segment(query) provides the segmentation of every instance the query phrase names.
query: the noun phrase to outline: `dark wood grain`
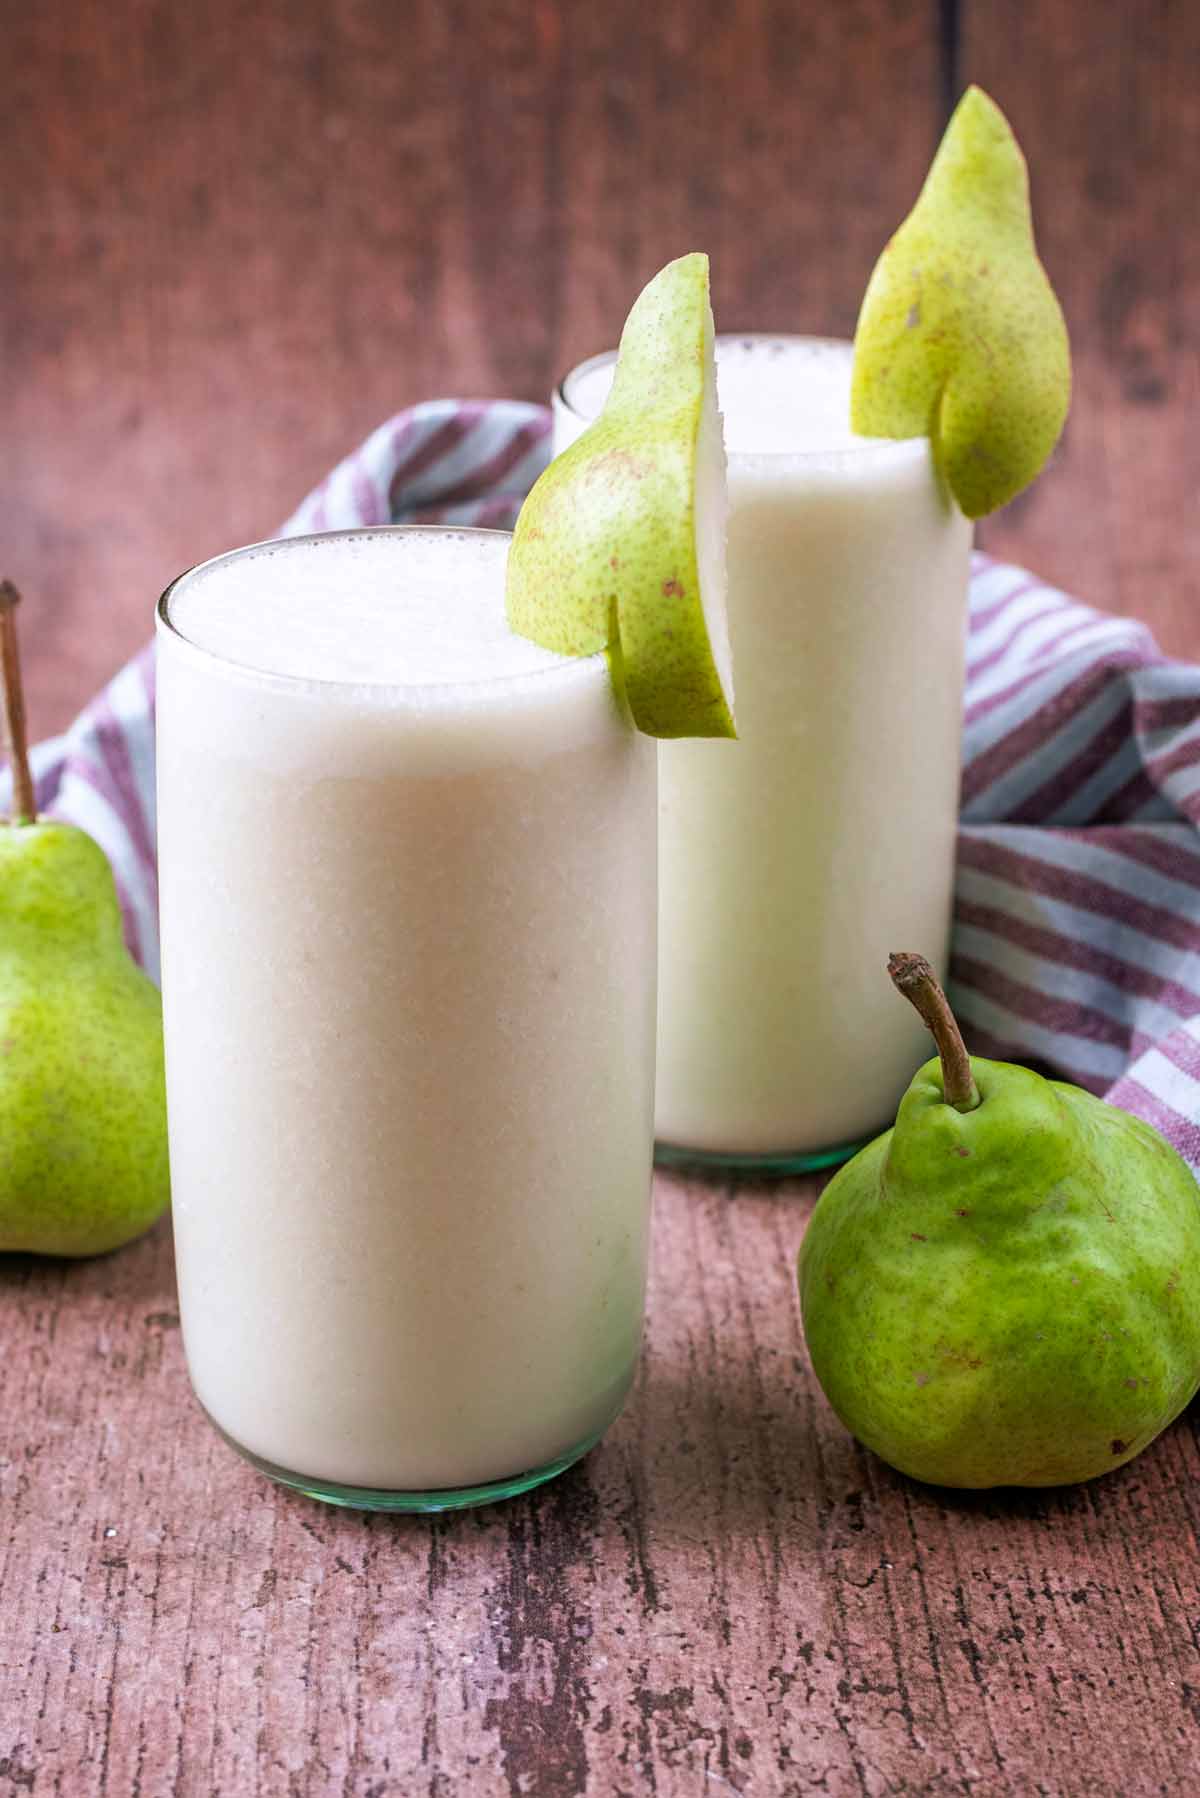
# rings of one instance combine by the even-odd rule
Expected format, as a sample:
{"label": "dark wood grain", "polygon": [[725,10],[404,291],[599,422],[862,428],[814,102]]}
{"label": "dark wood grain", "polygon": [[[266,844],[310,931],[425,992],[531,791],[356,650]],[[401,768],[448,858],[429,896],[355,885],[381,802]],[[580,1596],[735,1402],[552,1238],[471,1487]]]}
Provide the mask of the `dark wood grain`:
{"label": "dark wood grain", "polygon": [[945,66],[937,29],[957,14],[957,72],[991,86],[1011,114],[1031,158],[1042,248],[1066,305],[1078,362],[1074,415],[1053,473],[984,530],[984,541],[1107,607],[1146,615],[1176,652],[1186,651],[1197,606],[1199,447],[1189,423],[1200,397],[1200,261],[1188,220],[1200,143],[1200,25],[1187,0],[1080,8],[1054,0],[1025,9],[1017,32],[1006,9],[865,0],[839,8],[797,8],[781,0],[588,8],[510,0],[488,7],[486,30],[468,4],[420,0],[397,11],[383,0],[176,9],[166,0],[126,0],[120,34],[95,0],[27,7],[0,5],[11,62],[9,101],[0,112],[6,263],[0,290],[0,388],[7,404],[0,476],[0,547],[39,612],[29,651],[32,719],[42,734],[60,726],[147,632],[153,596],[188,561],[271,531],[326,468],[393,408],[438,392],[542,396],[563,367],[613,338],[633,291],[667,255],[698,244],[711,250],[721,324],[849,332],[873,255],[914,195],[939,127]]}
{"label": "dark wood grain", "polygon": [[[613,341],[637,287],[669,256],[699,246],[713,254],[717,311],[724,325],[851,330],[862,286],[889,224],[911,200],[936,137],[937,55],[924,11],[897,0],[800,9],[788,0],[678,0],[578,8],[545,0],[427,0],[177,7],[168,0],[124,0],[119,32],[99,0],[0,1],[10,72],[0,131],[6,257],[0,289],[0,390],[6,402],[0,476],[0,545],[8,570],[28,591],[30,709],[35,733],[57,729],[147,633],[157,591],[189,561],[271,532],[328,467],[399,405],[441,393],[542,397],[570,363]],[[903,96],[900,117],[857,104],[864,85]]]}
{"label": "dark wood grain", "polygon": [[1019,10],[976,4],[963,7],[961,73],[984,84],[1006,109],[1030,158],[1040,246],[1068,316],[1075,358],[1075,397],[1063,447],[1048,475],[983,530],[983,541],[996,553],[1025,561],[1051,579],[1106,609],[1146,617],[1171,653],[1197,656],[1200,644],[1200,437],[1194,427],[1200,393],[1200,239],[1193,227],[1200,156],[1200,11],[1187,0],[1155,0],[1145,5],[1108,0],[1089,8],[1035,0]]}
{"label": "dark wood grain", "polygon": [[[872,258],[915,194],[956,72],[987,84],[1012,116],[1032,164],[1041,242],[1075,338],[1078,388],[1066,444],[1043,483],[986,529],[986,541],[1102,604],[1148,616],[1174,651],[1200,656],[1197,429],[1200,241],[1191,226],[1200,149],[1200,25],[1188,4],[862,0],[810,8],[782,0],[570,7],[547,0],[206,4],[0,1],[7,84],[1,113],[0,552],[30,596],[23,621],[34,732],[57,728],[147,632],[153,595],[185,562],[271,530],[331,462],[395,407],[440,392],[541,396],[564,366],[612,339],[636,286],[671,253],[708,247],[722,325],[849,331]],[[807,1369],[791,1274],[813,1184],[731,1189],[659,1179],[647,1360],[634,1401],[599,1451],[553,1487],[502,1508],[426,1523],[329,1512],[269,1487],[222,1447],[189,1398],[166,1229],[102,1262],[70,1267],[0,1258],[0,1793],[195,1795],[674,1795],[1191,1793],[1200,1746],[1200,1469],[1194,1415],[1119,1474],[1077,1491],[959,1498],[908,1483],[859,1449],[833,1420]]]}

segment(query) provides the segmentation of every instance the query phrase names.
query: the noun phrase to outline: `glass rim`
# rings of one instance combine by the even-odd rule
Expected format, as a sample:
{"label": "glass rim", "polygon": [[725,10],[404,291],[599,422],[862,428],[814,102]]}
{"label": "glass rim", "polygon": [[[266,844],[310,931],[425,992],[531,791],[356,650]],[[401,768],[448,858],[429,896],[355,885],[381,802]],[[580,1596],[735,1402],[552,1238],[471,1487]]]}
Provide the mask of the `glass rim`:
{"label": "glass rim", "polygon": [[585,669],[592,676],[596,663],[602,664],[608,681],[607,658],[602,650],[590,656],[560,656],[549,665],[512,673],[428,682],[301,675],[268,669],[208,647],[186,634],[171,615],[171,599],[185,583],[225,563],[264,551],[340,539],[403,536],[494,538],[511,540],[513,532],[490,527],[443,524],[376,524],[270,538],[226,550],[186,568],[163,589],[155,605],[155,631],[173,640],[190,656],[250,682],[275,689],[316,694],[354,693],[380,699],[398,695],[419,696],[425,700],[463,692],[504,690],[551,677],[561,680],[581,679]]}
{"label": "glass rim", "polygon": [[[846,461],[893,455],[905,451],[911,454],[915,445],[928,446],[930,439],[925,435],[903,438],[864,437],[852,443],[822,448],[753,450],[727,449],[728,462],[799,463],[839,465]],[[853,340],[825,335],[781,332],[722,332],[715,335],[715,346],[732,344],[750,347],[775,345],[786,346],[804,345],[853,350]],[[553,389],[552,398],[569,415],[587,425],[595,422],[596,415],[588,417],[573,403],[568,391],[572,384],[600,366],[615,363],[619,351],[616,347],[594,354],[570,368]]]}

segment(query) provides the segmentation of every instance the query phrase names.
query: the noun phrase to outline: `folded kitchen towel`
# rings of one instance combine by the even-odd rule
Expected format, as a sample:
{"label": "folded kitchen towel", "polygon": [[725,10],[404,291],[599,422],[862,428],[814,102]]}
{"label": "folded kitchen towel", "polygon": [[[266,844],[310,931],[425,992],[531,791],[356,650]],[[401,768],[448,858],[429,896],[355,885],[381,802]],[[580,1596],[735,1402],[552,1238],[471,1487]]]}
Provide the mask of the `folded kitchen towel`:
{"label": "folded kitchen towel", "polygon": [[[1200,669],[1165,657],[1144,625],[1098,613],[1019,569],[976,556],[971,581],[961,823],[950,987],[953,1001],[975,1052],[1041,1064],[1155,1123],[1200,1170]],[[414,406],[380,428],[312,493],[283,529],[286,534],[417,519],[508,527],[549,454],[550,416],[544,407],[507,401],[472,404],[449,400]],[[158,973],[152,650],[148,647],[86,709],[65,736],[34,750],[40,809],[83,826],[101,843],[114,867],[130,946],[153,975]]]}

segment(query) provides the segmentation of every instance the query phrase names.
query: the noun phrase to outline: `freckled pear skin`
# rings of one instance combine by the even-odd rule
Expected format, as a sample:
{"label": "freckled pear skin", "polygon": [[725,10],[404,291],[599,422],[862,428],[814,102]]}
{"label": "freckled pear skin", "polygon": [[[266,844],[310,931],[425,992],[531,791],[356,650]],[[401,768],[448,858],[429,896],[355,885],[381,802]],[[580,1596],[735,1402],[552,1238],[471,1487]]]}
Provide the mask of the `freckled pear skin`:
{"label": "freckled pear skin", "polygon": [[864,296],[856,332],[851,408],[852,426],[860,434],[887,437],[930,436],[939,468],[964,515],[976,519],[1004,505],[1037,476],[1060,437],[1069,406],[1071,373],[1066,323],[1035,248],[1025,160],[1002,112],[982,90],[970,86],[955,110],[916,204],[882,253]]}
{"label": "freckled pear skin", "polygon": [[799,1272],[804,1327],[813,1369],[834,1410],[854,1436],[902,1473],[948,1487],[1045,1486],[1089,1480],[1130,1460],[1179,1414],[1200,1385],[1200,1190],[1186,1164],[1149,1125],[1074,1087],[1010,1064],[971,1058],[979,1103],[964,1112],[945,1102],[941,1062],[920,1068],[900,1106],[896,1124],[839,1171],[820,1197],[801,1250]]}
{"label": "freckled pear skin", "polygon": [[543,473],[526,500],[517,521],[508,564],[506,607],[512,630],[562,654],[585,656],[607,649],[615,683],[639,729],[654,736],[734,736],[728,644],[724,619],[724,457],[715,392],[714,346],[707,257],[696,252],[667,265],[643,290],[625,322],[611,394],[599,419]]}
{"label": "freckled pear skin", "polygon": [[0,825],[0,1249],[72,1257],[104,1253],[142,1233],[164,1211],[169,1194],[161,1021],[158,991],[125,951],[113,876],[101,848],[85,833],[65,824],[43,821]]}

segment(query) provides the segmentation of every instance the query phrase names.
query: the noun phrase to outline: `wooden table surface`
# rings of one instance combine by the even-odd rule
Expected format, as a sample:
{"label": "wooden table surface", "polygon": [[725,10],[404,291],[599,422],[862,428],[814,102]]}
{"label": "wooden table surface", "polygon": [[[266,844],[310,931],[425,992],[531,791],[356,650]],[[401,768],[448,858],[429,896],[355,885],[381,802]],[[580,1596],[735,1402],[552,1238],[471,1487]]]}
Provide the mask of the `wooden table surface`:
{"label": "wooden table surface", "polygon": [[[1038,487],[984,529],[983,541],[1105,607],[1147,617],[1172,652],[1200,656],[1200,11],[1186,0],[1138,2],[683,0],[570,7],[566,0],[260,0],[0,3],[6,89],[0,116],[0,559],[28,593],[24,622],[34,732],[55,731],[146,634],[155,593],[190,560],[269,532],[333,461],[400,404],[439,393],[540,397],[570,362],[610,342],[637,287],[671,254],[710,250],[719,325],[848,333],[873,256],[914,197],[953,92],[977,78],[1007,109],[1032,161],[1040,240],[1074,335],[1078,392],[1064,447]],[[393,1798],[419,1794],[1188,1793],[1200,1786],[1200,1461],[1193,1415],[1117,1475],[1075,1491],[957,1497],[905,1481],[858,1448],[832,1418],[807,1368],[790,1272],[815,1185],[700,1184],[659,1177],[647,1352],[635,1399],[603,1445],[557,1484],[507,1506],[431,1522],[330,1512],[270,1487],[223,1448],[192,1404],[181,1356],[169,1231],[90,1265],[0,1258],[0,1794],[317,1794]]]}

